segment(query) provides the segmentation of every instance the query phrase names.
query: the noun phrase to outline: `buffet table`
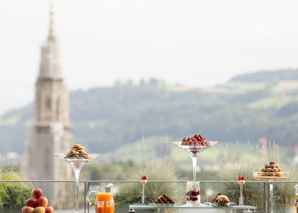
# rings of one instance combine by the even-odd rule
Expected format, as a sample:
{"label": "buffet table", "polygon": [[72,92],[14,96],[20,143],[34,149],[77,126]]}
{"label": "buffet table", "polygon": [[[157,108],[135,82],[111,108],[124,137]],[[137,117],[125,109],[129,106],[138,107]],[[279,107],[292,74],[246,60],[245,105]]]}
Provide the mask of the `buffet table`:
{"label": "buffet table", "polygon": [[129,205],[129,209],[131,208],[135,210],[137,212],[138,208],[139,210],[143,209],[142,210],[146,209],[155,210],[159,213],[161,209],[175,209],[183,211],[188,210],[193,210],[203,212],[217,212],[217,210],[220,210],[222,213],[224,209],[227,212],[232,212],[235,210],[243,210],[240,212],[256,212],[257,207],[251,206],[235,206],[237,205],[231,206],[225,206],[221,207],[215,206],[206,205],[202,205],[198,207],[194,207],[183,205],[163,206],[157,206],[154,204],[144,205],[136,204],[132,204],[134,205]]}

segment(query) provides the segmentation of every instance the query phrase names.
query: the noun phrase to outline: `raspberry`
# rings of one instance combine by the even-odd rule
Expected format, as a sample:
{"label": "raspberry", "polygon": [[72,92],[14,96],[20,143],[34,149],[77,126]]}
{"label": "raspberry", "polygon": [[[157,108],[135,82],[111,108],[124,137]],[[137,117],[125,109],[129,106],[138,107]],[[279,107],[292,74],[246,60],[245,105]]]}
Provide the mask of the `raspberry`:
{"label": "raspberry", "polygon": [[147,180],[147,177],[146,176],[142,176],[141,179],[142,180]]}
{"label": "raspberry", "polygon": [[199,134],[199,140],[201,141],[203,138],[201,134]]}

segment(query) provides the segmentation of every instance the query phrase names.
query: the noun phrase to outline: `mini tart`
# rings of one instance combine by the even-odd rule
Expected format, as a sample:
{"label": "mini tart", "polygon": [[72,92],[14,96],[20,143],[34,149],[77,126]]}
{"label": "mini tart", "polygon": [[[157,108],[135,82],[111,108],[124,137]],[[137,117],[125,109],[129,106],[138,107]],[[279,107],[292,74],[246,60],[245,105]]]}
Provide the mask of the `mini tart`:
{"label": "mini tart", "polygon": [[275,172],[269,172],[269,176],[275,176]]}
{"label": "mini tart", "polygon": [[283,177],[283,173],[281,172],[276,172],[276,176],[279,177]]}

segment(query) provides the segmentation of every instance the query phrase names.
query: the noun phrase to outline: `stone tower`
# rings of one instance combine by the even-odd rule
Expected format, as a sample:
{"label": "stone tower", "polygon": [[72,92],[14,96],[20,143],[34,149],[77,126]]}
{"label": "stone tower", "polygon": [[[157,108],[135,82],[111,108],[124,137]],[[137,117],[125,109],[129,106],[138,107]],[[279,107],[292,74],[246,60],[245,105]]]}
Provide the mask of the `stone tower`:
{"label": "stone tower", "polygon": [[33,122],[29,124],[26,145],[26,159],[25,172],[30,179],[39,180],[64,180],[72,178],[72,173],[70,165],[56,158],[53,153],[69,152],[72,142],[72,137],[69,126],[69,115],[68,92],[64,84],[59,52],[59,46],[53,32],[53,13],[51,9],[50,16],[50,21],[49,34],[47,39],[41,48],[41,59],[39,67],[39,73],[35,85],[34,117]]}

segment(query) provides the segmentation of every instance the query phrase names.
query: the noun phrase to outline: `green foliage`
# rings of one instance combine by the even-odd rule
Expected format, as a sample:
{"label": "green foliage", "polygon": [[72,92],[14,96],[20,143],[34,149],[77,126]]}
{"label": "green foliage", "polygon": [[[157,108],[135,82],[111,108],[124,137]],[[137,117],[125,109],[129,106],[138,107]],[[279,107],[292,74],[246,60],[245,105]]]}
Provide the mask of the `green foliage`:
{"label": "green foliage", "polygon": [[11,185],[6,187],[6,192],[1,200],[2,200],[3,205],[3,209],[7,211],[8,210],[21,210],[22,208],[22,207],[26,206],[26,200],[31,197],[31,191],[32,189],[28,187],[17,185]]}
{"label": "green foliage", "polygon": [[[133,157],[131,161],[133,162],[132,167],[126,171],[124,175],[124,179],[129,180],[138,180],[138,183],[133,183],[125,184],[121,187],[115,197],[115,201],[119,204],[118,207],[120,207],[125,204],[137,203],[141,203],[142,187],[140,180],[143,175],[147,176],[148,181],[161,180],[180,180],[179,174],[175,165],[163,155],[158,159],[153,159],[147,158],[146,154],[148,149],[147,146],[142,146],[140,153],[134,153]],[[179,203],[185,199],[185,187],[180,184],[172,183],[154,183],[148,182],[145,186],[145,203],[151,203],[155,202],[157,198],[163,194],[166,194],[171,197],[175,201]],[[165,150],[163,147],[161,150]]]}
{"label": "green foliage", "polygon": [[97,180],[115,180],[120,179],[123,177],[123,173],[129,168],[130,168],[131,164],[130,162],[111,162],[113,163],[109,163],[101,164],[93,163],[85,165],[80,175],[82,179]]}
{"label": "green foliage", "polygon": [[[2,206],[3,210],[6,210],[6,212],[10,210],[19,210],[24,206],[26,205],[26,200],[30,197],[31,197],[32,184],[31,183],[23,182],[0,182],[0,201],[3,205]],[[11,168],[4,170],[0,169],[0,180],[15,181],[21,181],[26,179],[18,172],[17,172],[15,168]]]}

